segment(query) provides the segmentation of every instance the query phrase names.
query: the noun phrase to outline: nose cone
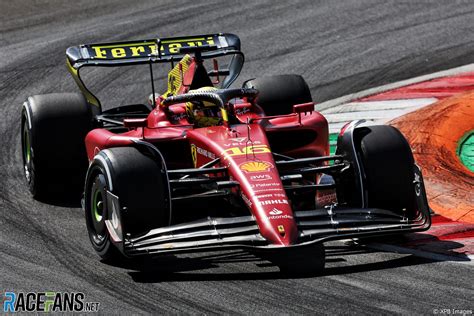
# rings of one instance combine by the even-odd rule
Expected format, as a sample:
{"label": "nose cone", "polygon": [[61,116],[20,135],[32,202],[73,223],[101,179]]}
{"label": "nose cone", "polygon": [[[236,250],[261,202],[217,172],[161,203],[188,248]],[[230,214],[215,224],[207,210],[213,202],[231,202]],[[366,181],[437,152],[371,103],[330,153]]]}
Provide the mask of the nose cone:
{"label": "nose cone", "polygon": [[[287,196],[274,160],[265,132],[261,126],[257,124],[250,125],[238,125],[232,126],[232,132],[222,126],[204,129],[199,129],[188,132],[188,138],[199,147],[206,148],[206,155],[212,154],[214,158],[219,156],[222,164],[226,166],[232,179],[240,183],[240,195],[251,213],[255,218],[262,236],[267,239],[269,244],[284,246],[296,244],[298,236],[298,232],[290,202]],[[205,152],[198,152],[198,162]]]}
{"label": "nose cone", "polygon": [[256,219],[261,233],[271,244],[287,246],[296,243],[298,235],[297,228],[290,202],[287,196],[282,183],[271,152],[263,152],[258,155],[253,156],[233,157],[227,157],[232,173],[236,179],[241,185],[241,193],[243,199]]}
{"label": "nose cone", "polygon": [[264,229],[260,229],[262,234],[271,244],[278,245],[286,246],[290,245],[295,244],[298,236],[296,225],[294,219],[292,215],[284,214],[286,215],[271,215],[267,217],[269,220],[268,226]]}

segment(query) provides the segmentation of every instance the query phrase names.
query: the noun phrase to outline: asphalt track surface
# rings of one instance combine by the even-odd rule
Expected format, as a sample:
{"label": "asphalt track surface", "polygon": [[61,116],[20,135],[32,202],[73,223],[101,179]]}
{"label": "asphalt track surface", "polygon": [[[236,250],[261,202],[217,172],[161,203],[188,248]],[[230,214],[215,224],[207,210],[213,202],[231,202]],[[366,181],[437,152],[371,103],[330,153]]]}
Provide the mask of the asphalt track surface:
{"label": "asphalt track surface", "polygon": [[[64,291],[85,292],[87,301],[100,302],[100,310],[105,313],[156,312],[187,313],[306,313],[415,313],[431,314],[436,309],[474,309],[473,265],[447,261],[438,262],[409,255],[377,251],[335,243],[329,245],[327,268],[322,276],[307,278],[285,278],[269,263],[237,251],[162,258],[154,261],[142,272],[132,266],[116,267],[101,263],[89,244],[82,212],[77,200],[57,202],[54,206],[31,199],[24,183],[20,158],[20,106],[28,95],[76,91],[74,82],[66,71],[64,50],[69,46],[84,43],[218,32],[232,32],[240,35],[247,61],[239,81],[265,74],[298,73],[308,81],[315,101],[322,101],[383,84],[474,62],[474,38],[472,32],[474,1],[262,1],[258,2],[136,1],[131,6],[129,1],[36,1],[18,0],[0,2],[0,110],[1,159],[0,175],[0,291]],[[147,87],[142,95],[150,93]]]}

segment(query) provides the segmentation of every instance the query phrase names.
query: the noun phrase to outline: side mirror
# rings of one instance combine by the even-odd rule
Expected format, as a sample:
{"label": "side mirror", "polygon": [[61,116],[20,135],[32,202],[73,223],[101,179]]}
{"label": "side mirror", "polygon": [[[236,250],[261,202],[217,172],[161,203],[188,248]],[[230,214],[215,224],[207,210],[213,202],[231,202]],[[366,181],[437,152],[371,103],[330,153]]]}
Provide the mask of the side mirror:
{"label": "side mirror", "polygon": [[293,113],[296,113],[298,116],[298,122],[301,126],[301,113],[313,112],[314,110],[315,105],[314,102],[308,102],[310,103],[306,103],[293,105]]}
{"label": "side mirror", "polygon": [[123,121],[124,127],[129,128],[147,127],[147,118],[140,118],[138,119],[124,119]]}
{"label": "side mirror", "polygon": [[315,111],[314,110],[315,105],[314,102],[308,102],[310,103],[306,103],[293,105],[293,113],[299,113],[297,114],[303,113]]}

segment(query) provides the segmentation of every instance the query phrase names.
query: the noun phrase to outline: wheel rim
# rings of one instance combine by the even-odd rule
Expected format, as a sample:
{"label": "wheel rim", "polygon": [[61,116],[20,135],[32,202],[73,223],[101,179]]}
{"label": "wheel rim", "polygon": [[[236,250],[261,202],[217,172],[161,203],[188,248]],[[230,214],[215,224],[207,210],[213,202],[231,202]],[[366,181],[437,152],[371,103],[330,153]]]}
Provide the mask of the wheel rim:
{"label": "wheel rim", "polygon": [[32,160],[29,130],[26,121],[25,122],[23,127],[22,144],[23,159],[24,165],[24,170],[26,179],[30,184],[31,180],[31,173],[32,167],[31,169]]}
{"label": "wheel rim", "polygon": [[107,234],[106,230],[105,219],[107,212],[107,207],[105,198],[106,194],[105,194],[107,187],[106,181],[104,176],[102,173],[98,173],[95,177],[90,188],[89,201],[90,216],[89,217],[92,225],[90,225],[91,230],[90,231],[92,241],[97,245],[103,244],[106,239]]}
{"label": "wheel rim", "polygon": [[93,213],[95,221],[98,222],[99,222],[102,220],[103,216],[103,205],[104,207],[103,198],[101,192],[98,190],[96,190],[94,194],[92,208]]}

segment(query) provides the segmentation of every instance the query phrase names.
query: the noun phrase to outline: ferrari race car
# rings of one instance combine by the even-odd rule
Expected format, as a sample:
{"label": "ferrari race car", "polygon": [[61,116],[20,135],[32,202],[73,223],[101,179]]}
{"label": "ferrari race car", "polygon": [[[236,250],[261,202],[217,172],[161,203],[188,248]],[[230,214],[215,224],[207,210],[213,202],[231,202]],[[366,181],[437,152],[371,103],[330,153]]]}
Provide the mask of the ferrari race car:
{"label": "ferrari race car", "polygon": [[[324,242],[337,239],[348,239],[427,230],[431,220],[421,173],[414,161],[409,144],[398,130],[389,126],[366,126],[360,121],[348,122],[340,132],[335,155],[329,155],[328,122],[315,108],[308,86],[302,77],[297,75],[268,76],[245,81],[242,88],[230,88],[242,69],[244,56],[240,49],[240,39],[234,34],[214,34],[199,36],[74,46],[67,49],[67,66],[82,92],[30,96],[22,107],[21,132],[24,172],[30,190],[35,198],[47,199],[66,192],[83,192],[82,202],[88,234],[93,247],[101,258],[108,260],[176,253],[241,248],[271,260],[284,271],[324,267]],[[119,67],[131,65],[149,66],[151,93],[146,102],[138,104],[115,104],[107,110],[81,78],[81,70],[90,67]],[[155,93],[154,64],[170,63],[166,91],[162,94]],[[218,60],[225,57],[229,60],[227,68],[221,67]]]}

